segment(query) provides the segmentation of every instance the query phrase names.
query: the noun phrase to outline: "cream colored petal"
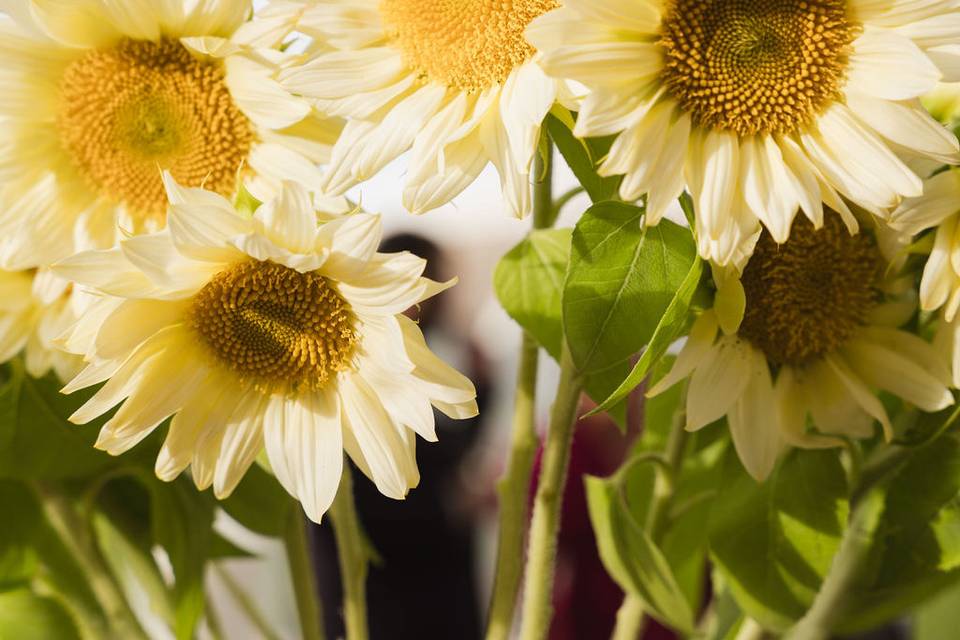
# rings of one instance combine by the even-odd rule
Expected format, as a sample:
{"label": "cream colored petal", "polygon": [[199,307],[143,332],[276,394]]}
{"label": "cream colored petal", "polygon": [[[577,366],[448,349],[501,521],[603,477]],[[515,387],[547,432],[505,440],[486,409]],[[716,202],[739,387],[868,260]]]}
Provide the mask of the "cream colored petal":
{"label": "cream colored petal", "polygon": [[279,195],[258,208],[254,217],[259,232],[294,253],[308,254],[315,249],[315,240],[318,230],[317,218],[314,212],[309,193],[300,185],[294,182],[284,182]]}
{"label": "cream colored petal", "polygon": [[669,372],[647,391],[647,396],[651,397],[659,394],[668,389],[691,374],[697,366],[707,359],[716,339],[719,326],[716,314],[713,310],[707,310],[695,321],[685,342]]}
{"label": "cream colored petal", "polygon": [[172,299],[191,295],[201,288],[223,265],[219,263],[204,262],[192,260],[178,252],[169,233],[159,232],[128,238],[120,242],[120,249],[124,257],[147,277],[163,297]]}
{"label": "cream colored petal", "polygon": [[159,452],[155,466],[155,473],[161,480],[171,481],[184,471],[196,455],[201,442],[212,430],[221,431],[226,424],[234,405],[232,390],[220,376],[211,375],[197,387],[193,396],[186,401],[181,409],[172,419],[167,435]]}
{"label": "cream colored petal", "polygon": [[689,384],[687,399],[687,431],[695,431],[719,419],[728,413],[744,392],[751,380],[753,374],[751,366],[755,359],[755,349],[745,342],[735,337],[724,337],[719,340],[714,348],[710,349],[694,371]]}
{"label": "cream colored petal", "polygon": [[409,179],[403,191],[403,204],[411,213],[420,214],[435,209],[449,202],[475,181],[488,162],[488,158],[478,132],[474,132],[469,137],[451,144],[444,148],[444,170],[416,183]]}
{"label": "cream colored petal", "polygon": [[324,266],[324,273],[335,280],[350,281],[357,277],[366,277],[369,262],[377,256],[377,250],[382,239],[382,221],[379,215],[363,213],[357,213],[324,223],[315,234],[314,243],[314,251],[328,251],[329,255]]}
{"label": "cream colored petal", "polygon": [[781,448],[781,429],[779,423],[776,399],[768,366],[765,357],[758,350],[752,350],[747,384],[730,409],[728,415],[728,421],[734,445],[740,459],[748,473],[759,482],[763,482],[774,468]]}
{"label": "cream colored petal", "polygon": [[941,72],[911,40],[894,32],[868,28],[853,43],[854,52],[850,59],[847,74],[847,87],[850,91],[888,100],[907,100],[919,97],[933,90],[942,77]]}
{"label": "cream colored petal", "polygon": [[468,378],[444,362],[429,349],[418,326],[406,316],[398,316],[398,320],[403,333],[405,350],[415,365],[413,375],[420,383],[420,388],[433,401],[441,401],[443,406],[438,405],[450,418],[461,419],[477,416],[476,393],[474,385]]}
{"label": "cream colored petal", "polygon": [[851,367],[863,381],[872,386],[895,394],[929,412],[942,410],[953,403],[953,396],[942,382],[913,359],[886,346],[864,339],[853,339],[843,349],[847,361]]}
{"label": "cream colored petal", "polygon": [[350,374],[339,377],[339,388],[344,418],[344,428],[349,431],[357,446],[371,478],[382,494],[394,499],[403,499],[411,487],[412,477],[407,462],[407,445],[371,388],[360,376]]}
{"label": "cream colored petal", "polygon": [[923,310],[930,311],[937,309],[946,303],[948,298],[960,283],[960,278],[953,268],[951,262],[951,253],[953,249],[953,238],[957,228],[957,217],[950,217],[943,222],[936,232],[935,242],[924,268],[920,289],[920,299]]}
{"label": "cream colored petal", "polygon": [[213,478],[213,487],[214,495],[221,500],[229,497],[264,446],[263,422],[268,397],[255,390],[250,389],[240,395],[233,412],[222,430],[223,434]]}
{"label": "cream colored petal", "polygon": [[404,74],[405,68],[399,52],[390,47],[373,47],[354,51],[337,51],[319,55],[303,65],[280,72],[280,82],[287,91],[309,98],[324,99],[336,99],[384,88],[397,82]]}
{"label": "cream colored petal", "polygon": [[66,45],[83,48],[95,48],[108,45],[122,35],[114,27],[108,18],[101,0],[29,0],[31,12],[35,21],[49,36]]}
{"label": "cream colored petal", "polygon": [[914,235],[925,229],[942,223],[949,217],[960,213],[960,170],[947,170],[924,182],[924,194],[920,197],[906,199],[890,218],[891,226],[908,234]]}
{"label": "cream colored petal", "polygon": [[[892,439],[893,432],[891,423],[885,409],[879,400],[858,375],[859,372],[854,372],[846,359],[839,354],[831,354],[825,357],[825,363],[842,385],[837,391],[846,390],[845,400],[856,402],[864,412],[874,419],[880,422],[887,440]],[[838,433],[850,433],[841,429]],[[848,425],[853,426],[854,422],[848,422]],[[858,436],[853,431],[851,435]]]}
{"label": "cream colored petal", "polygon": [[265,423],[265,446],[274,474],[287,491],[301,502],[305,512],[312,521],[318,523],[335,498],[342,474],[344,451],[342,441],[339,400],[335,393],[331,391],[301,394],[292,398],[273,396]]}
{"label": "cream colored petal", "polygon": [[932,118],[923,108],[919,101],[906,103],[888,101],[847,93],[847,104],[858,118],[890,141],[914,153],[920,154],[948,164],[960,163],[960,145],[955,135]]}
{"label": "cream colored petal", "polygon": [[807,420],[808,410],[804,388],[798,381],[793,368],[788,366],[782,368],[778,374],[775,387],[777,409],[781,433],[787,443],[793,446],[810,449],[830,448],[844,445],[843,441],[838,438],[823,435],[807,430]]}
{"label": "cream colored petal", "polygon": [[755,215],[761,220],[775,242],[781,244],[787,241],[795,217],[800,207],[800,200],[793,188],[797,181],[788,169],[779,146],[771,136],[754,136],[741,139],[741,173],[746,204]]}
{"label": "cream colored petal", "polygon": [[269,129],[281,129],[297,123],[310,113],[310,107],[306,100],[293,96],[273,78],[273,69],[257,60],[241,55],[231,55],[225,59],[226,76],[225,81],[236,104],[250,120],[259,126]]}

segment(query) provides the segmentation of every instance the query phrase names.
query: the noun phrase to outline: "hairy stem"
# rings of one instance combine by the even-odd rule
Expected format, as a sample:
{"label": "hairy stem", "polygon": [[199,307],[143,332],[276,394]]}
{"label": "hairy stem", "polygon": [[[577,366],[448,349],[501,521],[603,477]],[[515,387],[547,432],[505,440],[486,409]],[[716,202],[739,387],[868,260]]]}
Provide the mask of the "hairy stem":
{"label": "hairy stem", "polygon": [[301,637],[305,640],[324,640],[321,603],[319,597],[316,578],[306,530],[306,521],[299,504],[295,504],[290,508],[284,539],[300,623]]}
{"label": "hairy stem", "polygon": [[350,466],[345,463],[343,475],[337,495],[331,508],[331,514],[337,547],[343,591],[343,612],[345,623],[347,640],[366,640],[368,636],[368,623],[366,601],[366,582],[369,559],[365,538],[355,506]]}
{"label": "hairy stem", "polygon": [[582,380],[575,367],[568,351],[565,347],[561,360],[561,374],[546,440],[539,482],[534,504],[525,574],[520,640],[541,640],[547,636],[552,615],[552,599],[556,554],[562,504],[578,407],[582,388]]}
{"label": "hairy stem", "polygon": [[[487,640],[507,640],[511,631],[522,577],[522,562],[528,515],[528,492],[538,443],[535,420],[536,388],[538,374],[539,346],[531,335],[524,332],[521,346],[512,424],[512,441],[506,471],[498,484],[499,507],[497,560],[486,634]],[[540,179],[534,187],[534,228],[545,228],[552,220],[556,206],[552,199],[552,164],[549,160],[553,145],[547,142],[547,162],[538,154],[534,173]]]}

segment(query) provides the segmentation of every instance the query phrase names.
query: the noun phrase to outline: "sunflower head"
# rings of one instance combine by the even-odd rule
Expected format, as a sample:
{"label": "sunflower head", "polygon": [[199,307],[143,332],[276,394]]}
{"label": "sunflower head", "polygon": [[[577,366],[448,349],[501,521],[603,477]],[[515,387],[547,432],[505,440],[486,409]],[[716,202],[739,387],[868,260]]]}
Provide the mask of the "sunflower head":
{"label": "sunflower head", "polygon": [[194,296],[190,312],[190,323],[215,358],[240,376],[267,390],[321,389],[338,372],[348,367],[359,337],[355,327],[356,320],[348,305],[326,278],[313,272],[301,273],[283,265],[267,261],[245,260],[219,273]]}
{"label": "sunflower head", "polygon": [[524,29],[535,18],[558,6],[558,0],[442,0],[431,2],[417,0],[382,0],[380,10],[388,37],[403,53],[405,64],[418,71],[423,81],[432,81],[462,91],[481,91],[506,80],[511,71],[532,57],[536,50],[524,38]]}
{"label": "sunflower head", "polygon": [[794,224],[788,241],[780,246],[765,231],[745,268],[741,279],[746,296],[746,308],[738,334],[761,350],[774,364],[801,365],[833,351],[856,333],[864,324],[869,313],[880,300],[880,282],[883,272],[884,259],[873,237],[865,233],[851,235],[837,214],[828,210],[823,228],[818,230],[805,218],[799,216]]}
{"label": "sunflower head", "polygon": [[57,122],[64,147],[91,188],[110,202],[122,203],[139,215],[162,216],[167,204],[160,169],[168,169],[179,182],[191,186],[203,186],[226,196],[235,189],[236,176],[254,141],[252,124],[235,104],[226,85],[224,71],[220,63],[196,59],[178,40],[144,41],[127,38],[108,48],[91,50],[68,65],[62,77],[60,108]]}
{"label": "sunflower head", "polygon": [[670,0],[662,25],[660,41],[664,56],[665,83],[670,91],[700,126],[736,132],[741,135],[791,133],[811,121],[840,96],[850,47],[859,29],[849,17],[846,0],[766,0]]}

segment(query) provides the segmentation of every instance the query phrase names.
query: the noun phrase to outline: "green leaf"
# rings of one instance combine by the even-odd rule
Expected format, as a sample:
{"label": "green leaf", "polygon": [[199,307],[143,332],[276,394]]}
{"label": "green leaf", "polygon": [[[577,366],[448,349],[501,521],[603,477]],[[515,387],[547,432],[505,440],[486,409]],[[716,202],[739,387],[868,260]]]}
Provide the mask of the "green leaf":
{"label": "green leaf", "polygon": [[661,551],[631,516],[616,483],[587,475],[584,479],[591,521],[603,564],[615,581],[626,591],[642,598],[649,613],[673,628],[684,633],[691,633],[694,625],[692,610],[679,586],[668,562]]}
{"label": "green leaf", "polygon": [[696,260],[696,250],[689,231],[669,221],[662,221],[658,226],[646,229],[641,226],[644,209],[618,202],[604,202],[593,206],[584,213],[573,232],[569,267],[565,278],[562,305],[563,330],[575,365],[587,378],[587,390],[595,400],[605,400],[620,386],[630,369],[630,358],[649,343],[684,282],[693,278],[688,276]]}
{"label": "green leaf", "polygon": [[647,346],[628,376],[615,391],[590,413],[604,411],[622,400],[646,378],[652,366],[664,356],[671,345],[682,333],[688,324],[691,303],[698,288],[703,271],[703,262],[697,254],[689,271],[660,320]]}
{"label": "green leaf", "polygon": [[914,614],[913,635],[914,640],[941,640],[955,636],[960,626],[960,607],[957,606],[960,601],[960,582],[925,604]]}
{"label": "green leaf", "polygon": [[724,461],[722,478],[712,505],[708,536],[715,566],[723,576],[743,611],[769,629],[782,630],[806,612],[830,567],[846,524],[849,509],[845,474],[836,451],[792,451],[764,484],[759,484],[746,473],[731,446]]}
{"label": "green leaf", "polygon": [[872,562],[868,578],[857,590],[848,617],[839,630],[853,632],[874,627],[896,617],[945,588],[960,582],[960,443],[960,434],[949,433],[914,452],[910,459],[887,480],[883,516],[875,533],[871,551]]}
{"label": "green leaf", "polygon": [[535,230],[502,258],[494,273],[494,285],[499,301],[508,314],[557,360],[560,356],[562,340],[561,313],[561,300],[564,276],[569,258],[571,229],[550,230]]}
{"label": "green leaf", "polygon": [[597,172],[597,164],[609,151],[613,138],[595,139],[584,141],[575,137],[572,132],[572,116],[566,123],[552,113],[546,117],[546,128],[561,154],[594,203],[615,198],[622,178],[618,176],[603,178]]}
{"label": "green leaf", "polygon": [[73,620],[61,604],[52,598],[42,597],[25,588],[0,592],[0,640],[81,640],[81,635]]}
{"label": "green leaf", "polygon": [[275,478],[259,466],[254,465],[248,471],[232,495],[220,503],[221,507],[233,518],[249,530],[266,536],[280,537],[284,534],[289,511],[293,502],[291,498]]}
{"label": "green leaf", "polygon": [[108,454],[96,450],[91,446],[97,431],[107,418],[102,418],[89,425],[78,427],[69,423],[67,419],[93,392],[80,392],[68,397],[59,393],[60,383],[52,376],[39,380],[26,376],[21,361],[15,360],[9,364],[9,376],[0,390],[0,477],[47,480],[79,477],[94,474],[118,463]]}

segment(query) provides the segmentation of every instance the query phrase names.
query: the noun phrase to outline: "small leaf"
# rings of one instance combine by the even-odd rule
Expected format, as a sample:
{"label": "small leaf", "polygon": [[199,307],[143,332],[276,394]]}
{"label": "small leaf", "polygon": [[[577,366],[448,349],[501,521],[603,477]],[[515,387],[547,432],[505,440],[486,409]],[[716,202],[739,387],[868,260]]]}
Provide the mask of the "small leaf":
{"label": "small leaf", "polygon": [[694,624],[692,611],[673,574],[670,565],[660,550],[644,531],[635,523],[624,504],[617,485],[604,479],[586,475],[585,482],[590,517],[603,564],[615,581],[626,591],[642,598],[649,613],[678,631],[691,634]]}
{"label": "small leaf", "polygon": [[537,340],[555,359],[559,359],[562,341],[561,314],[561,299],[564,276],[569,258],[571,229],[566,229],[536,230],[504,256],[497,267],[494,276],[494,285],[500,303],[510,316]]}
{"label": "small leaf", "polygon": [[597,161],[607,153],[612,142],[612,138],[584,141],[575,137],[572,132],[572,118],[565,124],[554,112],[546,117],[546,127],[551,137],[570,168],[593,202],[609,200],[616,196],[622,177],[601,177],[597,171]]}

